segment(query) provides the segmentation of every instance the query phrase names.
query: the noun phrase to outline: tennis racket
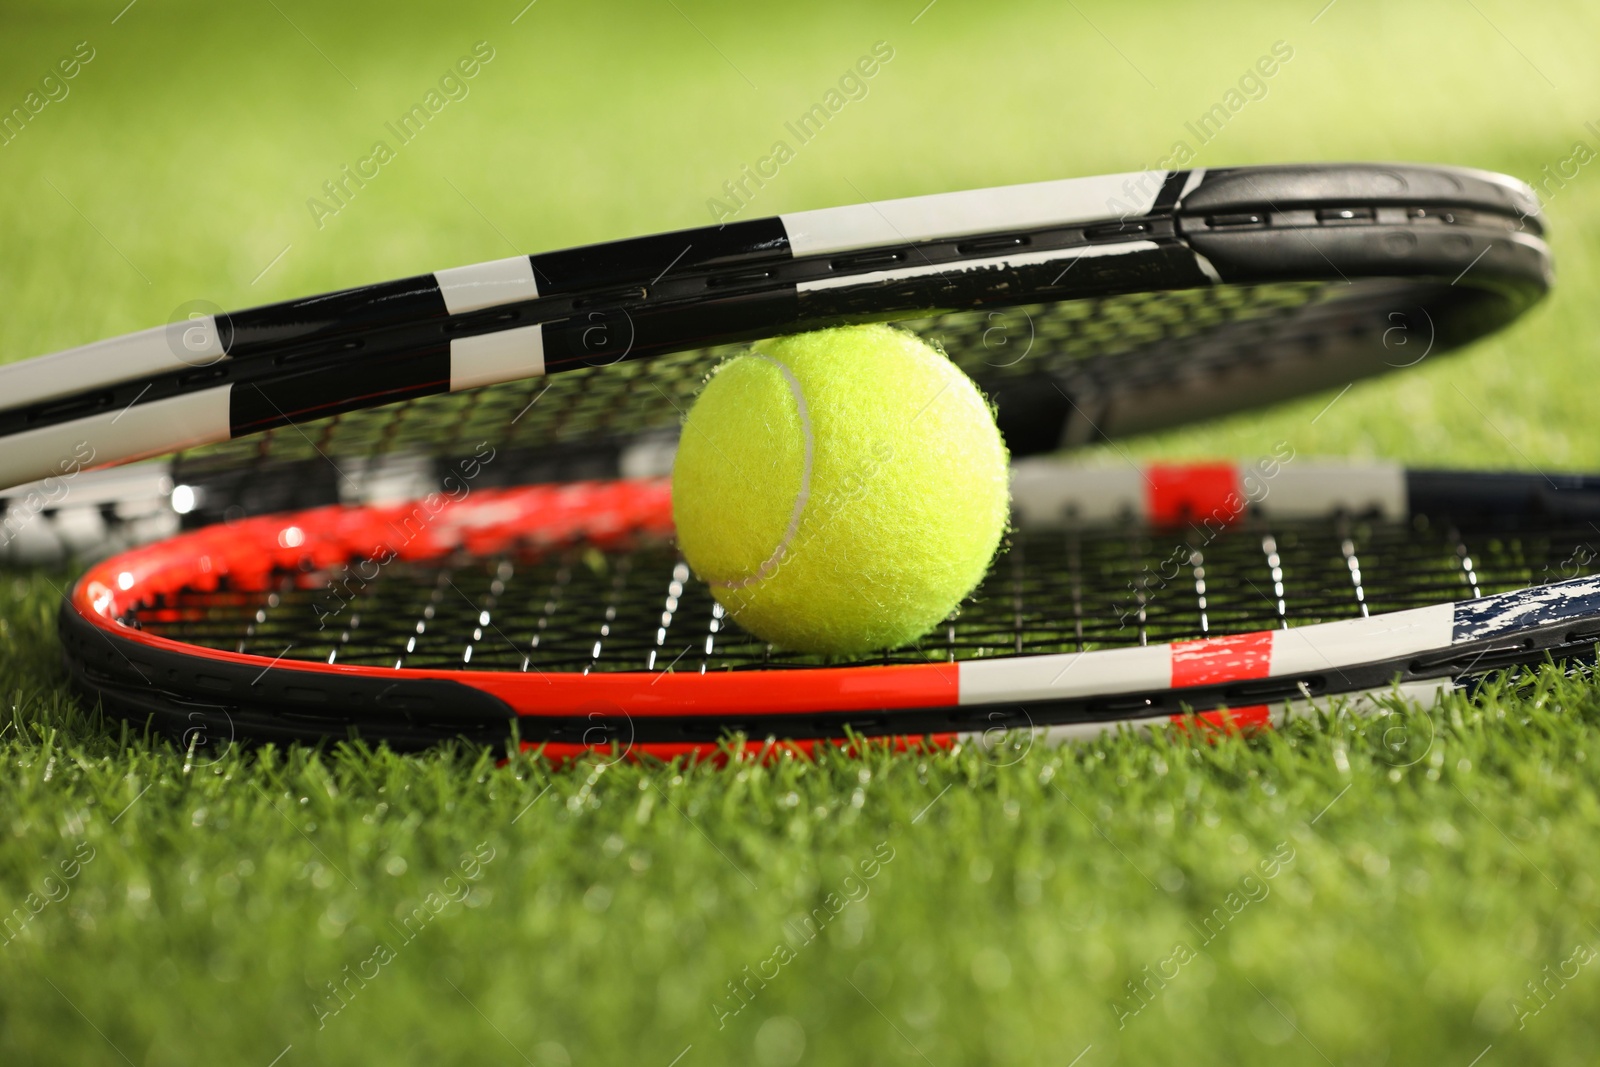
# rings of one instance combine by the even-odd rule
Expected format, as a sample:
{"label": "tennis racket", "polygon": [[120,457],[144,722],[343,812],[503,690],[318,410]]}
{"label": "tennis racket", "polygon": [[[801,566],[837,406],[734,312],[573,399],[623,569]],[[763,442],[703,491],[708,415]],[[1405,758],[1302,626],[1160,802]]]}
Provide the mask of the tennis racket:
{"label": "tennis racket", "polygon": [[[648,431],[671,432],[707,373],[735,343],[847,322],[899,321],[942,345],[993,399],[1014,456],[1160,428],[1338,386],[1464,344],[1507,323],[1545,294],[1551,272],[1535,196],[1525,184],[1486,172],[1396,164],[1332,164],[1134,173],[867,203],[502,260],[230,314],[186,312],[169,325],[0,368],[0,487],[77,475],[81,469],[179,453],[167,473],[175,488],[215,474],[301,459],[335,496],[350,489],[325,461],[393,454],[453,457],[487,438],[506,450],[614,452]],[[220,517],[202,505],[195,519]]]}
{"label": "tennis racket", "polygon": [[1013,483],[1015,533],[969,604],[921,642],[854,661],[788,654],[742,633],[673,550],[669,485],[659,478],[505,487],[479,482],[498,458],[482,451],[461,460],[452,483],[420,502],[318,508],[215,525],[115,556],[87,570],[62,606],[59,629],[73,682],[107,710],[193,738],[307,740],[354,735],[407,748],[456,737],[501,744],[512,734],[558,758],[598,749],[664,757],[708,753],[734,735],[756,748],[775,738],[803,748],[856,736],[948,743],[1021,729],[1051,740],[1167,723],[1193,712],[1235,725],[1272,723],[1343,698],[1359,709],[1396,694],[1425,700],[1492,671],[1549,658],[1592,660],[1600,629],[1600,478],[1423,471],[1312,463],[1284,449],[1255,463],[1081,469],[1039,459],[1016,465]]}

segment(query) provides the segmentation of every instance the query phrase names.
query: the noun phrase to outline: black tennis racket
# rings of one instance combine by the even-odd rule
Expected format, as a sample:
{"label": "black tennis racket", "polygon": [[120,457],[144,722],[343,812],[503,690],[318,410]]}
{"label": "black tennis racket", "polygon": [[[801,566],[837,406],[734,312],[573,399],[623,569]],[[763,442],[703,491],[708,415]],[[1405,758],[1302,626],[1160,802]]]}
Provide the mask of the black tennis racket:
{"label": "black tennis racket", "polygon": [[1024,729],[1051,740],[1174,721],[1192,710],[1217,723],[1262,724],[1343,700],[1360,711],[1395,695],[1424,699],[1498,669],[1555,658],[1591,660],[1600,632],[1600,479],[1315,464],[1284,449],[1258,463],[1083,470],[1035,459],[1014,471],[1015,534],[968,605],[919,643],[853,661],[787,654],[740,631],[672,547],[669,486],[657,478],[495,488],[479,481],[499,460],[489,449],[465,458],[441,493],[397,505],[335,505],[214,525],[102,561],[76,583],[59,616],[63,646],[75,684],[110,711],[193,738],[321,739],[351,735],[411,748],[454,737],[499,743],[512,734],[558,758],[598,749],[666,757],[709,753],[733,734],[757,748],[774,739],[805,748],[855,735],[946,743]]}
{"label": "black tennis racket", "polygon": [[993,398],[1014,455],[1182,423],[1339,385],[1460,345],[1509,322],[1546,292],[1550,268],[1535,197],[1525,184],[1484,172],[1410,165],[1350,164],[1134,173],[860,204],[487,263],[230,314],[197,314],[164,327],[0,368],[0,487],[77,474],[81,468],[179,452],[172,485],[298,457],[348,491],[322,460],[394,454],[450,457],[489,437],[501,448],[543,453],[564,445],[599,456],[654,430],[670,433],[706,373],[733,343],[851,321],[901,321],[944,346]]}

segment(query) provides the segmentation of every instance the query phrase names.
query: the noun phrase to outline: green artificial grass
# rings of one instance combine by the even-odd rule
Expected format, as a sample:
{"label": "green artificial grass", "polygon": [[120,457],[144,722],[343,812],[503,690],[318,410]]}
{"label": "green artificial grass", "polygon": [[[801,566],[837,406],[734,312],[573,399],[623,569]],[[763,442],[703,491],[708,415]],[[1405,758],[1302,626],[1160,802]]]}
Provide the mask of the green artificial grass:
{"label": "green artificial grass", "polygon": [[[356,747],[179,750],[81,706],[64,689],[52,619],[70,571],[0,572],[0,1064],[761,1064],[1579,1064],[1592,1062],[1600,990],[1595,683],[1548,669],[1375,721],[1338,714],[1246,740],[1123,736],[1061,750],[888,754],[691,766],[544,762],[461,748],[408,757]],[[877,198],[1145,167],[1187,136],[1198,166],[1325,159],[1409,159],[1485,167],[1543,182],[1560,278],[1555,296],[1509,332],[1388,377],[1272,410],[1114,446],[1089,457],[1263,455],[1287,441],[1299,456],[1386,456],[1414,464],[1600,471],[1592,412],[1600,353],[1591,300],[1600,259],[1600,163],[1548,180],[1581,142],[1600,150],[1600,73],[1591,56],[1600,9],[1576,3],[1136,4],[817,3],[765,9],[713,0],[587,6],[573,0],[439,5],[112,3],[10,4],[0,14],[0,114],[87,40],[95,55],[0,154],[0,360],[9,361],[163,322],[197,307],[236,308],[460,263],[710,222],[708,203],[879,40],[895,50],[868,88],[753,196],[740,218]],[[479,41],[494,52],[446,108],[331,215],[307,205]],[[1294,55],[1209,144],[1185,129],[1280,40]]]}

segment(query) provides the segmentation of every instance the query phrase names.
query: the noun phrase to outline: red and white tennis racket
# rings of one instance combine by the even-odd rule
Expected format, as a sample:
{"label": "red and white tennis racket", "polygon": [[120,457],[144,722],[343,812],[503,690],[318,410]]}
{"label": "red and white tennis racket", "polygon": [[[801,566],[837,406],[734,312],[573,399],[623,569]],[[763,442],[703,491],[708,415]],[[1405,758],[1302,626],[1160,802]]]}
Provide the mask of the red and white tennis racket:
{"label": "red and white tennis racket", "polygon": [[111,711],[194,735],[285,740],[359,736],[405,748],[457,737],[500,743],[512,734],[559,757],[596,748],[662,756],[709,753],[729,737],[810,745],[855,735],[943,742],[1023,728],[1056,739],[1223,710],[1235,723],[1265,723],[1318,706],[1394,693],[1425,698],[1499,668],[1556,658],[1591,658],[1600,631],[1599,480],[1317,464],[1285,452],[1262,462],[1090,470],[1038,461],[1019,465],[1014,478],[1015,535],[970,603],[918,644],[850,662],[789,655],[739,631],[673,550],[668,485],[657,479],[504,488],[476,487],[466,466],[454,490],[404,504],[324,507],[212,526],[105,560],[82,576],[61,611],[61,635],[75,683]]}

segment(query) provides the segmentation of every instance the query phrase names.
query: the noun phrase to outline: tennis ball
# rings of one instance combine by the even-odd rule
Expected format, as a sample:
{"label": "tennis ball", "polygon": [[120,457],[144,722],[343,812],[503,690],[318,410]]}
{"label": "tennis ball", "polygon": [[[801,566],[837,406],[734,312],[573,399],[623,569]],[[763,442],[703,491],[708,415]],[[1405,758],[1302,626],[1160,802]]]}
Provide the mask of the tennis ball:
{"label": "tennis ball", "polygon": [[908,332],[881,324],[823,330],[764,342],[718,367],[687,415],[674,464],[672,494],[679,546],[689,564],[740,626],[771,644],[803,652],[854,654],[906,644],[945,619],[985,575],[1009,517],[1008,456],[990,409],[973,382],[943,354]]}

